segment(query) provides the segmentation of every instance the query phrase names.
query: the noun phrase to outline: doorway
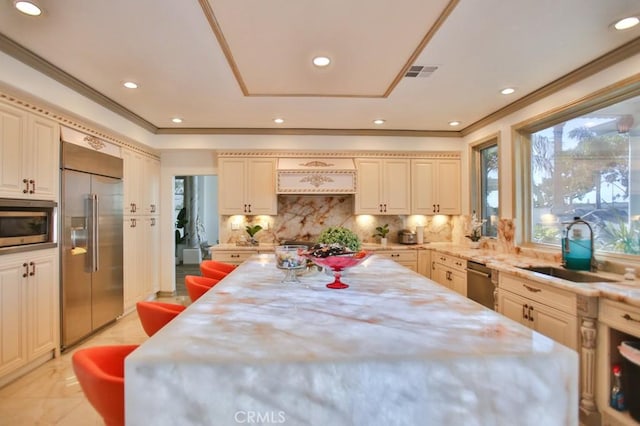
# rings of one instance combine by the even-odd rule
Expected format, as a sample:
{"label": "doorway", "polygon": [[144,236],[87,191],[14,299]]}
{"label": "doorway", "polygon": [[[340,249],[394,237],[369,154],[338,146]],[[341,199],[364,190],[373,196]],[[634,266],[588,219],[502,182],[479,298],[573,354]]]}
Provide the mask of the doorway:
{"label": "doorway", "polygon": [[208,246],[218,243],[219,238],[218,201],[218,181],[216,175],[174,176],[173,211],[173,217],[175,241],[175,265],[176,295],[181,296],[186,295],[184,280],[185,275],[200,275],[199,264],[202,260],[210,258]]}

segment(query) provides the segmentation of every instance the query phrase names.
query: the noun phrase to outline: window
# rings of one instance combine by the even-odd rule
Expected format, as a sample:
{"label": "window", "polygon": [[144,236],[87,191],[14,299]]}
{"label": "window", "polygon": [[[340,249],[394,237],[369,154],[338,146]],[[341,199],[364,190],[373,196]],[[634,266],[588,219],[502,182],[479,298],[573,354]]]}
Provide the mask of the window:
{"label": "window", "polygon": [[530,181],[525,192],[528,196],[528,238],[530,242],[559,245],[565,224],[577,216],[590,223],[593,229],[596,251],[640,255],[640,134],[636,128],[640,117],[640,98],[637,94],[633,97],[613,104],[560,122],[546,123],[544,128],[528,132],[528,150]]}
{"label": "window", "polygon": [[499,151],[498,140],[494,137],[488,141],[479,143],[473,147],[474,177],[475,182],[472,201],[473,209],[481,220],[485,220],[482,231],[482,235],[494,237],[497,237],[497,223],[499,212]]}

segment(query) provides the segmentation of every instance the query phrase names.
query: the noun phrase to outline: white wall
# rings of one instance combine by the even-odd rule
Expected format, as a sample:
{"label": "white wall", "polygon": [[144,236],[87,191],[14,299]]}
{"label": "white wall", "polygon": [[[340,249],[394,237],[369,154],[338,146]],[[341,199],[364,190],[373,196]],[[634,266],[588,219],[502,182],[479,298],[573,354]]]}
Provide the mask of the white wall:
{"label": "white wall", "polygon": [[[515,215],[514,182],[513,163],[513,140],[512,127],[518,124],[559,108],[570,105],[591,94],[608,86],[630,77],[640,75],[640,53],[632,57],[541,100],[511,114],[465,137],[464,142],[467,146],[476,141],[481,140],[495,133],[499,133],[501,138],[500,153],[500,217],[519,219]],[[469,192],[469,167],[463,167],[462,183],[467,186],[463,188],[463,195]],[[467,205],[463,207],[463,211],[469,211],[467,197]],[[468,155],[468,148],[463,152]],[[463,158],[463,164],[467,164]]]}

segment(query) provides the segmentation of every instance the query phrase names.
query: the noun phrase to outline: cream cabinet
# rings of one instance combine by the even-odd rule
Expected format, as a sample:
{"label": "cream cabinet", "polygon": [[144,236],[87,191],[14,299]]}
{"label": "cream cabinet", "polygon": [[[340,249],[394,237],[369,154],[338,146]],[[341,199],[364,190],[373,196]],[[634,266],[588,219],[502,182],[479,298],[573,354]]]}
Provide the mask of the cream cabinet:
{"label": "cream cabinet", "polygon": [[410,214],[411,206],[411,164],[409,159],[378,159],[361,158],[355,160],[358,175],[357,186],[357,192],[355,198],[355,214],[386,215],[401,215]]}
{"label": "cream cabinet", "polygon": [[421,214],[426,215],[441,214],[448,215],[461,214],[461,168],[459,159],[412,159],[411,164],[411,214]]}
{"label": "cream cabinet", "polygon": [[380,256],[389,258],[404,266],[413,271],[417,271],[417,264],[418,258],[416,250],[408,249],[399,249],[397,250],[381,250],[375,251],[375,254]]}
{"label": "cream cabinet", "polygon": [[597,405],[601,413],[603,426],[636,426],[640,424],[634,420],[627,411],[620,412],[608,406],[613,377],[611,373],[613,364],[620,364],[623,368],[622,374],[625,374],[622,356],[619,351],[618,346],[624,341],[640,341],[640,307],[631,305],[616,301],[600,298],[599,304],[597,360],[598,364],[597,389]]}
{"label": "cream cabinet", "polygon": [[8,375],[43,358],[50,359],[56,351],[59,322],[58,311],[58,249],[48,249],[0,256],[0,384]]}
{"label": "cream cabinet", "polygon": [[434,252],[431,257],[432,270],[431,271],[431,279],[444,286],[466,297],[467,293],[466,264],[465,260],[451,255]]}
{"label": "cream cabinet", "polygon": [[230,158],[219,158],[219,213],[223,215],[277,215],[277,198],[275,182],[276,164],[276,159],[270,158],[254,158],[228,157]]}
{"label": "cream cabinet", "polygon": [[431,265],[432,251],[430,250],[419,249],[417,252],[417,268],[418,266],[417,272],[426,277],[431,279]]}
{"label": "cream cabinet", "polygon": [[122,149],[121,154],[123,159],[124,171],[123,175],[124,189],[124,208],[123,210],[125,215],[150,215],[159,214],[159,202],[160,192],[159,188],[160,176],[160,164],[158,160],[147,156],[135,151],[126,149]]}
{"label": "cream cabinet", "polygon": [[251,256],[255,254],[264,253],[274,253],[274,249],[271,247],[262,247],[258,246],[250,249],[235,250],[231,249],[227,250],[219,249],[211,249],[210,251],[212,260],[238,265],[242,263],[246,260]]}
{"label": "cream cabinet", "polygon": [[500,313],[535,330],[572,349],[578,350],[578,321],[576,309],[576,297],[574,293],[536,282],[529,281],[506,273],[500,273],[499,277],[498,300],[498,308]]}
{"label": "cream cabinet", "polygon": [[159,290],[159,243],[160,239],[158,218],[154,216],[128,216],[124,218],[123,242],[125,255],[123,264],[124,286],[124,311],[127,312],[135,308],[135,303],[153,297]]}
{"label": "cream cabinet", "polygon": [[60,131],[57,122],[0,103],[0,197],[40,199],[57,200],[59,192],[59,161]]}

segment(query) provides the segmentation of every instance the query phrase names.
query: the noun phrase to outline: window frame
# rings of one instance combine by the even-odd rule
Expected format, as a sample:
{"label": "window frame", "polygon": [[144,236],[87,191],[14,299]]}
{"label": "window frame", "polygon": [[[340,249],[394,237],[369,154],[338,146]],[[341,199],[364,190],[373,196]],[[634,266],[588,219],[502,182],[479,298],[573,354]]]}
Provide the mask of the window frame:
{"label": "window frame", "polygon": [[[470,180],[470,215],[473,211],[482,212],[482,204],[481,200],[482,188],[482,158],[481,151],[492,146],[496,146],[498,153],[498,218],[501,218],[501,208],[503,205],[502,176],[500,172],[501,156],[501,134],[498,132],[471,143],[469,146],[469,155],[471,167]],[[488,238],[497,238],[497,236],[484,236]]]}
{"label": "window frame", "polygon": [[[608,86],[578,100],[516,124],[511,127],[512,135],[512,166],[513,192],[512,196],[516,225],[516,242],[519,246],[542,249],[557,250],[559,246],[552,244],[540,243],[532,241],[531,207],[532,203],[531,190],[531,135],[536,132],[615,104],[634,97],[640,96],[640,74]],[[640,263],[640,256],[620,253],[604,252],[598,252],[598,260],[613,260]]]}

